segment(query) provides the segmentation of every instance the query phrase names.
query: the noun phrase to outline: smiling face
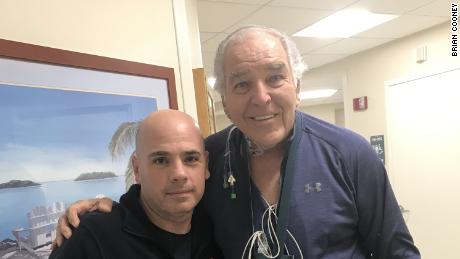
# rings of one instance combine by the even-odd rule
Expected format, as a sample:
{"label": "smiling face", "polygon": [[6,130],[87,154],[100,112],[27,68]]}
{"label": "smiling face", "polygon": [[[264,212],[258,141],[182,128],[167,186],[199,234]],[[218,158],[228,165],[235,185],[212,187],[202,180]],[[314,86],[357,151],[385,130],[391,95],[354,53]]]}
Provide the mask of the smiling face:
{"label": "smiling face", "polygon": [[272,148],[282,142],[288,135],[294,124],[295,116],[295,110],[298,104],[297,90],[293,79],[286,52],[278,39],[267,33],[258,31],[251,31],[230,43],[225,53],[224,60],[224,68],[225,84],[222,98],[225,110],[228,116],[243,133],[264,148]]}
{"label": "smiling face", "polygon": [[146,212],[157,226],[162,227],[162,222],[172,221],[191,218],[193,210],[203,195],[207,163],[207,153],[204,149],[203,140],[198,130],[189,116],[179,111],[161,111],[152,114],[141,124],[136,144],[136,152],[133,158],[133,167],[136,180],[141,186],[140,198]]}

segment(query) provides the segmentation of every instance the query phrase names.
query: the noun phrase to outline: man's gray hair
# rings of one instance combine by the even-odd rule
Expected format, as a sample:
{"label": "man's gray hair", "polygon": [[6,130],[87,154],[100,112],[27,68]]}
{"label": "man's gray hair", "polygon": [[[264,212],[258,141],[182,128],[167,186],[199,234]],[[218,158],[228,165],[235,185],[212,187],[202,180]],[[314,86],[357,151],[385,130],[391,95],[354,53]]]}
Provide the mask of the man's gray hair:
{"label": "man's gray hair", "polygon": [[292,75],[292,78],[296,87],[300,87],[300,83],[304,71],[306,71],[307,67],[302,58],[299,51],[296,46],[295,42],[288,36],[286,34],[282,33],[275,29],[263,26],[255,25],[247,25],[236,30],[229,35],[219,44],[214,63],[214,75],[216,80],[214,89],[222,96],[224,95],[225,76],[224,73],[224,57],[227,47],[235,40],[242,40],[246,34],[250,32],[265,32],[279,39],[288,56],[288,60]]}

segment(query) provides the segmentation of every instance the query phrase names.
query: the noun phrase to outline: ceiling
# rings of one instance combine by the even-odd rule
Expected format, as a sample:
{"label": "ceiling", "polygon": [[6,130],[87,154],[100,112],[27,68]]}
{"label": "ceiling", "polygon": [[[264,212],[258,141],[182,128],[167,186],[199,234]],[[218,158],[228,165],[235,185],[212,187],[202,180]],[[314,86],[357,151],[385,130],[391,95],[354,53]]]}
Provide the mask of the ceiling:
{"label": "ceiling", "polygon": [[[218,44],[232,31],[244,25],[251,24],[264,25],[275,28],[290,35],[317,21],[330,15],[339,10],[350,8],[365,9],[375,13],[394,14],[401,15],[395,19],[349,38],[329,38],[325,39],[293,37],[305,61],[310,69],[324,65],[377,46],[431,27],[449,20],[450,0],[329,0],[325,1],[309,0],[198,0],[198,16],[204,69],[208,77],[212,75],[213,67],[213,61]],[[336,81],[342,81],[338,77]]]}

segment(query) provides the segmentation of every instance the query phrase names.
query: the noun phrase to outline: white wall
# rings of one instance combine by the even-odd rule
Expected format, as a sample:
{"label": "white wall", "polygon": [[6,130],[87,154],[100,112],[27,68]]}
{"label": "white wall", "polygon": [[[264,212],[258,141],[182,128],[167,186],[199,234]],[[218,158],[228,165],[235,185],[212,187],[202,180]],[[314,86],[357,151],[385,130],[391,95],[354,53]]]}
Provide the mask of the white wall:
{"label": "white wall", "polygon": [[345,127],[345,118],[343,104],[341,109],[339,108],[335,110],[335,124],[342,127]]}
{"label": "white wall", "polygon": [[221,113],[216,116],[215,117],[216,128],[216,132],[221,130],[225,128],[231,124],[232,123],[225,114],[224,114]]}
{"label": "white wall", "polygon": [[460,77],[460,65],[458,69],[440,74],[428,74],[421,78],[410,78],[390,84],[387,92],[389,117],[388,118],[388,143],[389,147],[388,166],[392,174],[392,185],[394,190],[398,195],[398,201],[408,211],[405,216],[409,228],[424,258],[435,258],[452,259],[460,257],[454,248],[460,241],[460,224],[458,224],[460,193],[458,186],[460,182],[460,153],[458,149],[460,145],[460,117],[458,112],[460,108],[460,89],[458,81]]}
{"label": "white wall", "polygon": [[[194,98],[183,99],[183,89],[193,89],[193,79],[185,73],[191,73],[192,64],[201,65],[201,58],[196,62],[197,57],[189,53],[200,52],[199,47],[191,44],[194,39],[199,39],[196,16],[196,0],[139,0],[135,2],[127,0],[99,0],[95,1],[87,0],[72,1],[64,0],[1,0],[0,5],[0,38],[56,48],[103,56],[174,68],[179,109],[187,112],[196,118],[196,107]],[[182,28],[178,32],[178,38],[192,39],[186,43],[191,45],[184,58],[193,59],[187,61],[188,66],[180,66],[176,36],[176,28]],[[182,19],[174,18],[174,8],[183,10],[176,15],[188,15],[181,24],[175,24]]]}
{"label": "white wall", "polygon": [[[328,77],[339,74],[346,74],[347,82],[343,90],[344,98],[345,124],[349,128],[359,133],[368,139],[373,135],[386,134],[385,92],[384,87],[386,81],[405,76],[410,74],[427,72],[440,67],[451,66],[455,64],[460,64],[460,58],[450,56],[450,28],[448,22],[435,27],[358,54],[325,66],[313,69],[304,75],[304,81],[314,78]],[[369,109],[364,112],[353,112],[352,107],[352,99],[361,96],[368,96]],[[414,48],[427,45],[428,61],[420,65],[415,62]]]}
{"label": "white wall", "polygon": [[343,111],[343,104],[341,103],[333,103],[331,104],[326,104],[307,106],[302,106],[301,105],[300,110],[312,116],[316,117],[333,124],[337,124],[336,120],[336,116],[340,116],[341,115],[336,113],[339,111]]}

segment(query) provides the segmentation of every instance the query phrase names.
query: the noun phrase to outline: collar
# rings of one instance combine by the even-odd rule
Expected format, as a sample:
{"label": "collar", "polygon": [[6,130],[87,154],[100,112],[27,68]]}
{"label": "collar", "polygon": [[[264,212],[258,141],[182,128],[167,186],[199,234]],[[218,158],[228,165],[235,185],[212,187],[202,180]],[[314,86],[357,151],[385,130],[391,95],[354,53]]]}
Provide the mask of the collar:
{"label": "collar", "polygon": [[[232,126],[229,131],[228,133],[227,140],[227,145],[229,145],[229,142],[234,144],[232,145],[238,147],[240,147],[240,154],[244,154],[241,151],[241,150],[245,149],[249,149],[249,154],[251,154],[251,145],[257,145],[239,129],[235,126]],[[284,141],[285,149],[285,157],[286,155],[287,157],[289,148],[295,137],[296,133],[296,126],[298,123],[302,123],[301,113],[300,112],[296,110],[295,113],[295,119],[292,128]],[[232,136],[233,131],[236,136],[232,138]],[[229,139],[233,139],[232,143]],[[228,150],[231,147],[227,147]]]}

